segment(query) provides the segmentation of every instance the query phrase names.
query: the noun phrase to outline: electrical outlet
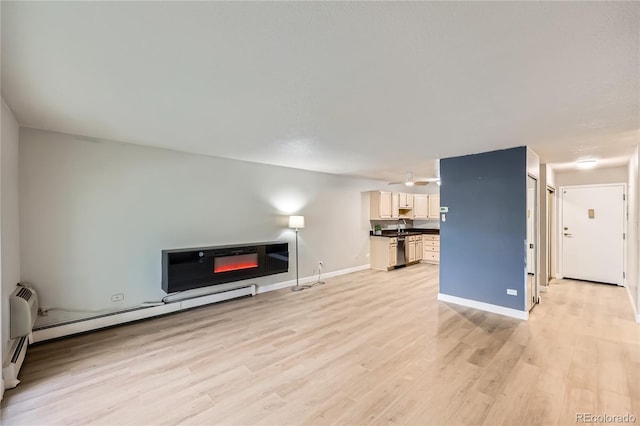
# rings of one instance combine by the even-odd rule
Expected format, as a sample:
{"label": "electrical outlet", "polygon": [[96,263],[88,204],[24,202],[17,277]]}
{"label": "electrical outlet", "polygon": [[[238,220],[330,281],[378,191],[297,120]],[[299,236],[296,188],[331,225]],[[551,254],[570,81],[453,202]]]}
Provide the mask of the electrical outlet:
{"label": "electrical outlet", "polygon": [[507,289],[507,293],[508,295],[517,296],[517,290],[513,289]]}
{"label": "electrical outlet", "polygon": [[114,302],[119,302],[124,300],[124,294],[122,293],[118,293],[111,296],[111,301]]}

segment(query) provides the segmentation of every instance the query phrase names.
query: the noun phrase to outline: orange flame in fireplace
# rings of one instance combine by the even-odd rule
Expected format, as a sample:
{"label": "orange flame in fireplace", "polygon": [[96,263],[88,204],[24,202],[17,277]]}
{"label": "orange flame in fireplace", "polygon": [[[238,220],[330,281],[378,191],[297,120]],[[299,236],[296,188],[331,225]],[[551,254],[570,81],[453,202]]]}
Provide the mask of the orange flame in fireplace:
{"label": "orange flame in fireplace", "polygon": [[227,272],[233,271],[253,268],[258,267],[257,261],[249,261],[245,262],[231,263],[214,267],[214,273]]}

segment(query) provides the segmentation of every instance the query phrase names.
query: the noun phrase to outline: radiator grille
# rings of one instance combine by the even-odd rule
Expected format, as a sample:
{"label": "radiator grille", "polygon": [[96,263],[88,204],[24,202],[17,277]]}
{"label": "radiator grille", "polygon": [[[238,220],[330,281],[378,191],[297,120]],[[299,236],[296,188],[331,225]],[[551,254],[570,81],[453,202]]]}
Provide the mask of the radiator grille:
{"label": "radiator grille", "polygon": [[20,289],[16,295],[16,296],[28,301],[30,300],[32,296],[32,292],[28,289],[24,287]]}
{"label": "radiator grille", "polygon": [[16,364],[20,356],[23,346],[25,346],[27,342],[27,338],[24,336],[19,339],[19,340],[15,350],[11,359],[11,363],[12,363]]}

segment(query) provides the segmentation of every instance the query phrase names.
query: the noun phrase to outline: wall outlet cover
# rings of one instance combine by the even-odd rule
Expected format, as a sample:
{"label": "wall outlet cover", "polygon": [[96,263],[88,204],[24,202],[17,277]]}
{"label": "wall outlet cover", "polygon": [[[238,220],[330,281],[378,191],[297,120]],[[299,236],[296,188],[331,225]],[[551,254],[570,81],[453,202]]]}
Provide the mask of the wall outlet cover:
{"label": "wall outlet cover", "polygon": [[508,295],[517,296],[517,290],[513,289],[507,289],[507,293]]}
{"label": "wall outlet cover", "polygon": [[111,301],[114,302],[119,302],[123,300],[124,300],[124,295],[123,293],[119,293],[111,296]]}

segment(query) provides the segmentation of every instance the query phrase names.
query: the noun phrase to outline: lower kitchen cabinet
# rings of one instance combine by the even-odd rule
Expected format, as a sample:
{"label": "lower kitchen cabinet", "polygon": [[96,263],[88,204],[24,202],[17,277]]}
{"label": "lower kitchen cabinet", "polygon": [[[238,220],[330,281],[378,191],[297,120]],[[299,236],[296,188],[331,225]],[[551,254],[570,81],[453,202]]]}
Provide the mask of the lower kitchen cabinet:
{"label": "lower kitchen cabinet", "polygon": [[432,263],[439,264],[440,256],[440,235],[432,235],[422,235],[423,253],[423,261],[428,263]]}
{"label": "lower kitchen cabinet", "polygon": [[372,269],[388,271],[397,265],[397,237],[370,236],[370,263]]}
{"label": "lower kitchen cabinet", "polygon": [[423,236],[418,236],[416,240],[416,261],[421,261],[423,258]]}
{"label": "lower kitchen cabinet", "polygon": [[407,244],[407,263],[411,263],[416,261],[416,245],[415,240],[409,240]]}
{"label": "lower kitchen cabinet", "polygon": [[[403,261],[408,265],[415,264],[422,261],[430,263],[439,263],[439,235],[427,234],[429,235],[409,235],[404,237],[404,257]],[[398,264],[398,238],[390,236],[370,236],[370,261],[371,269],[387,271],[395,268]]]}
{"label": "lower kitchen cabinet", "polygon": [[412,236],[407,236],[407,263],[411,263],[418,262],[424,257],[422,252],[423,248],[423,244],[422,235],[416,235]]}

